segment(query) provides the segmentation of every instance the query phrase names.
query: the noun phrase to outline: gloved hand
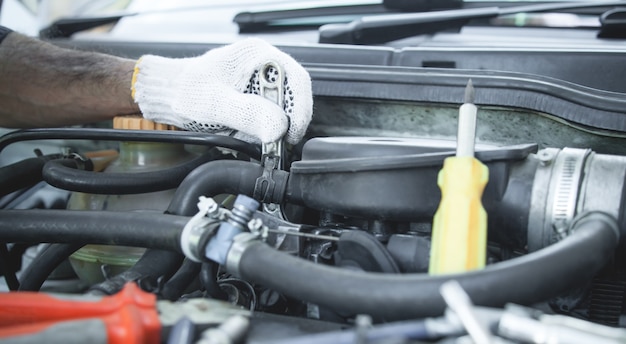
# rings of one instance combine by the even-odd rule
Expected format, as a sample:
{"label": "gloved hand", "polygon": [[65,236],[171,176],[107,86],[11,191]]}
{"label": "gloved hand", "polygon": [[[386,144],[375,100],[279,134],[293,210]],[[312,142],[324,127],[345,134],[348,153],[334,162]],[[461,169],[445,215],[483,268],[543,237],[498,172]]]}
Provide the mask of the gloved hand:
{"label": "gloved hand", "polygon": [[[169,124],[192,131],[215,132],[239,131],[236,137],[249,141],[273,142],[286,133],[287,142],[294,144],[301,140],[311,119],[312,113],[312,95],[310,78],[306,70],[292,58],[266,42],[258,39],[247,39],[236,43],[212,50],[199,57],[174,59],[150,55],[145,55],[137,62],[132,85],[133,97],[138,104],[145,118],[161,123]],[[284,105],[281,107],[259,95],[258,80],[262,68],[268,61],[273,61],[284,69],[285,79]]]}

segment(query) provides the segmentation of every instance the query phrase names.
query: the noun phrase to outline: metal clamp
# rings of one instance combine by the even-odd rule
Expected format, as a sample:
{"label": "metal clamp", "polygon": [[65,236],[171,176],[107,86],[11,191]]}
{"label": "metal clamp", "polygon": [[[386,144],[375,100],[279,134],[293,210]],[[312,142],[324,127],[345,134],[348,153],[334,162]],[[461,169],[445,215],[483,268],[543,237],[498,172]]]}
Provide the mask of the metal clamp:
{"label": "metal clamp", "polygon": [[226,220],[222,221],[215,236],[212,237],[206,246],[204,256],[205,257],[222,265],[226,263],[226,258],[235,236],[248,230],[248,223],[252,218],[259,205],[257,201],[244,195],[239,195],[234,202],[233,208]]}
{"label": "metal clamp", "polygon": [[561,240],[568,235],[571,223],[578,211],[577,207],[581,193],[581,185],[584,178],[587,159],[592,152],[589,150],[569,148],[560,149],[548,148],[537,153],[538,165],[533,186],[528,226],[528,247],[531,252],[550,245],[557,241]]}
{"label": "metal clamp", "polygon": [[211,225],[217,225],[225,216],[224,210],[220,208],[218,204],[211,198],[200,196],[199,201],[197,205],[199,210],[186,224],[182,232],[180,241],[183,254],[189,259],[195,262],[201,262],[205,260],[201,247],[204,240]]}
{"label": "metal clamp", "polygon": [[225,266],[227,271],[237,277],[241,277],[241,273],[239,269],[240,262],[242,258],[245,251],[251,246],[255,244],[259,243],[257,235],[248,232],[244,232],[235,236],[226,257]]}

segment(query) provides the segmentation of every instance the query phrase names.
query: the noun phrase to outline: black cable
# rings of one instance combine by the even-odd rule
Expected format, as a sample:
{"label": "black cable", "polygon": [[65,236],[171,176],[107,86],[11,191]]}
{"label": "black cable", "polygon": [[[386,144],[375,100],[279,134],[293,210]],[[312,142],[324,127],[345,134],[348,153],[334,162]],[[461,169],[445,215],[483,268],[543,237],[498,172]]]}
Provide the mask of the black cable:
{"label": "black cable", "polygon": [[138,142],[151,142],[180,143],[207,146],[215,146],[232,149],[238,151],[258,160],[261,156],[261,151],[260,146],[253,144],[227,136],[183,131],[154,131],[115,129],[81,128],[49,128],[47,129],[30,129],[15,131],[6,134],[0,138],[0,152],[9,145],[16,142],[34,140],[53,139],[76,140],[127,141]]}
{"label": "black cable", "polygon": [[22,272],[20,278],[20,282],[19,291],[39,291],[41,287],[50,274],[73,253],[84,245],[81,243],[64,243],[60,244],[51,244],[44,248]]}
{"label": "black cable", "polygon": [[5,243],[0,243],[0,271],[4,276],[9,290],[18,290],[20,285],[15,273],[11,268],[15,264],[12,264],[10,258],[9,253],[7,247]]}
{"label": "black cable", "polygon": [[211,150],[198,157],[175,166],[156,171],[129,173],[103,173],[79,170],[65,164],[65,160],[55,160],[47,162],[43,168],[43,177],[46,182],[58,188],[71,191],[95,194],[112,194],[119,195],[145,193],[172,189],[177,187],[190,172],[197,167],[215,158],[215,151]]}

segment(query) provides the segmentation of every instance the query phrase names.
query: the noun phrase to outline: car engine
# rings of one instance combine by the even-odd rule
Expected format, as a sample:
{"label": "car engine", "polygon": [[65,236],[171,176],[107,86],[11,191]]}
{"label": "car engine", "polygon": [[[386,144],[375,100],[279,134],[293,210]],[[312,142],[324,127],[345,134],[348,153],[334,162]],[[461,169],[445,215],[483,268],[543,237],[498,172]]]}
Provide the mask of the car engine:
{"label": "car engine", "polygon": [[[442,172],[462,142],[461,134],[468,131],[461,119],[465,75],[448,76],[459,82],[448,88],[459,103],[430,100],[424,84],[416,100],[353,93],[334,96],[332,67],[310,67],[316,84],[315,116],[304,141],[291,147],[279,142],[259,146],[224,135],[176,130],[135,117],[120,117],[109,127],[32,129],[11,132],[0,137],[0,149],[29,143],[36,153],[1,167],[0,258],[8,288],[19,292],[3,301],[4,317],[33,317],[50,326],[30,340],[47,342],[49,333],[62,334],[62,342],[86,342],[85,333],[98,333],[98,320],[107,324],[107,342],[236,343],[408,343],[431,342],[524,343],[620,343],[626,341],[626,275],[624,255],[626,155],[621,135],[561,116],[541,111],[540,106],[521,108],[480,95],[482,90],[495,89],[493,78],[473,74],[477,108],[476,123],[469,125],[473,155],[487,173],[482,187],[448,188]],[[148,325],[152,315],[133,310],[124,321],[112,326],[104,304],[131,303],[146,297],[158,313],[160,325]],[[483,257],[483,264],[435,274],[431,266],[451,257],[465,265],[464,250]],[[8,342],[34,330],[0,328],[0,337]],[[79,322],[71,322],[74,313],[90,302],[97,311]],[[454,173],[449,186],[473,181],[468,173]],[[482,248],[462,235],[484,235]],[[43,153],[53,138],[61,148],[53,153]],[[444,199],[462,200],[443,212]],[[452,231],[434,238],[445,222]],[[545,95],[542,90],[524,88],[535,96]]]}

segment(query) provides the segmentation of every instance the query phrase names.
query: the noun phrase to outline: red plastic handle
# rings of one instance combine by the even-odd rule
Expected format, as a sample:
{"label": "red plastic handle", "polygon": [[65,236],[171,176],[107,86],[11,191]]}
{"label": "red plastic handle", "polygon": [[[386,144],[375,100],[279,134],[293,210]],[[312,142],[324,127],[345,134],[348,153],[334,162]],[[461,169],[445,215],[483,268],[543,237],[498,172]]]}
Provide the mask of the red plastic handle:
{"label": "red plastic handle", "polygon": [[[41,331],[58,322],[71,320],[97,318],[104,322],[107,330],[108,343],[159,343],[161,330],[156,304],[156,296],[143,291],[133,283],[129,283],[116,295],[86,300],[71,295],[65,296],[31,292],[13,292],[0,294],[0,338]],[[18,333],[24,331],[28,333]]]}

